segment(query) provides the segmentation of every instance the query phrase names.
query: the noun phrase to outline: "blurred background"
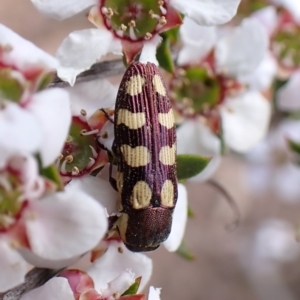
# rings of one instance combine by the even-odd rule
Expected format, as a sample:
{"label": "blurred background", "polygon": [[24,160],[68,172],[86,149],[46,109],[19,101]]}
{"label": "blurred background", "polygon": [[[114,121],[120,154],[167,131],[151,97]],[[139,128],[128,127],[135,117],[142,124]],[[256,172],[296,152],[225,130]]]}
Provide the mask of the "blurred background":
{"label": "blurred background", "polygon": [[[300,244],[296,241],[300,217],[300,196],[297,192],[300,187],[300,176],[297,172],[292,175],[280,174],[286,182],[278,190],[279,181],[273,178],[277,171],[276,159],[272,160],[273,165],[262,164],[253,151],[250,158],[229,154],[223,159],[214,179],[224,186],[238,204],[242,217],[240,225],[234,231],[229,231],[224,227],[234,220],[233,213],[223,196],[207,183],[191,182],[187,183],[190,206],[195,216],[189,219],[184,241],[195,260],[188,261],[176,254],[170,254],[162,247],[150,255],[154,262],[154,270],[150,285],[162,288],[162,299],[217,300],[295,300],[300,299]],[[0,22],[7,26],[49,53],[53,54],[63,39],[72,31],[91,27],[84,13],[63,22],[59,22],[45,17],[37,12],[29,0],[0,0]],[[291,196],[291,188],[296,192]]]}

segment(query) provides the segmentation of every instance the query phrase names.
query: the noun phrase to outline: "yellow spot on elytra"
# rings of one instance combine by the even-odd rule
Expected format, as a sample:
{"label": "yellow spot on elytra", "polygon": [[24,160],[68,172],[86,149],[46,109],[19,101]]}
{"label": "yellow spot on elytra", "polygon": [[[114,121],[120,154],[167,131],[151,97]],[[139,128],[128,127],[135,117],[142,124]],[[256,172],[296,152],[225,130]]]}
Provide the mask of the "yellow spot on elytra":
{"label": "yellow spot on elytra", "polygon": [[171,108],[168,113],[159,113],[158,116],[159,123],[163,126],[164,126],[168,129],[170,129],[174,127],[174,125],[175,121],[173,112],[172,108]]}
{"label": "yellow spot on elytra", "polygon": [[160,150],[159,154],[159,158],[160,162],[164,164],[165,165],[173,165],[175,164],[176,154],[176,144],[172,144],[174,145],[171,147],[167,146],[163,146]]}
{"label": "yellow spot on elytra", "polygon": [[163,185],[162,187],[161,194],[161,200],[162,204],[169,207],[173,207],[174,205],[174,186],[171,180],[166,180]]}
{"label": "yellow spot on elytra", "polygon": [[126,91],[127,93],[132,96],[135,96],[141,93],[142,92],[142,88],[145,82],[145,80],[142,76],[138,75],[136,75],[131,77],[130,76],[130,80],[127,82]]}
{"label": "yellow spot on elytra", "polygon": [[117,186],[118,192],[121,192],[123,187],[123,179],[124,181],[123,177],[123,173],[121,172],[117,172],[116,179]]}
{"label": "yellow spot on elytra", "polygon": [[126,125],[129,129],[136,129],[140,128],[145,125],[146,121],[146,117],[144,112],[133,113],[126,109],[120,109],[118,113],[118,117],[117,124],[118,125],[122,123]]}
{"label": "yellow spot on elytra", "polygon": [[121,213],[123,214],[119,217],[118,222],[118,224],[117,225],[119,230],[120,236],[123,242],[126,242],[126,234],[128,223],[128,218],[129,218],[128,214],[124,213]]}
{"label": "yellow spot on elytra", "polygon": [[122,145],[121,147],[121,151],[125,160],[127,164],[128,165],[132,167],[137,167],[146,166],[149,162],[150,164],[151,157],[150,153],[147,147],[143,146],[138,146],[133,148],[128,145]]}
{"label": "yellow spot on elytra", "polygon": [[157,93],[158,93],[163,96],[166,96],[166,90],[162,81],[161,77],[158,75],[154,75],[152,82],[155,89]]}
{"label": "yellow spot on elytra", "polygon": [[151,200],[152,194],[152,192],[149,186],[146,182],[142,181],[138,181],[135,185],[132,192],[131,199],[130,197],[131,203],[134,209],[140,209],[149,206]]}

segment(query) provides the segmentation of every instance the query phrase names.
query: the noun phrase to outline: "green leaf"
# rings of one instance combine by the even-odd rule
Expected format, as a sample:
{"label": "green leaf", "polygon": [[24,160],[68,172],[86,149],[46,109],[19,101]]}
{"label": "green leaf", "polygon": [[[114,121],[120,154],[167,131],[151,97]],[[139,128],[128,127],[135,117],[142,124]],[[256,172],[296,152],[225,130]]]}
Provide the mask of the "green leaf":
{"label": "green leaf", "polygon": [[47,87],[52,81],[54,77],[54,74],[52,73],[46,73],[48,74],[44,74],[40,80],[37,90],[38,91],[40,91],[46,89]]}
{"label": "green leaf", "polygon": [[188,205],[188,217],[191,218],[195,217],[195,214],[192,208]]}
{"label": "green leaf", "polygon": [[300,154],[300,143],[294,141],[289,139],[288,142],[289,146],[292,151],[298,153],[296,154]]}
{"label": "green leaf", "polygon": [[58,170],[57,169],[54,165],[51,165],[46,168],[44,168],[40,170],[40,174],[46,178],[52,181],[57,185],[57,189],[59,190],[63,190],[63,184],[61,178],[61,177]]}
{"label": "green leaf", "polygon": [[24,88],[18,80],[12,76],[10,71],[5,69],[0,72],[0,100],[2,99],[14,101],[14,102],[18,102],[20,99],[23,93]]}
{"label": "green leaf", "polygon": [[171,55],[170,47],[170,43],[169,38],[165,35],[161,35],[163,36],[163,40],[159,47],[158,47],[156,56],[160,66],[161,67],[167,71],[167,72],[172,73],[174,72],[174,64]]}
{"label": "green leaf", "polygon": [[172,44],[173,42],[175,45],[178,41],[179,37],[179,32],[180,26],[176,26],[178,27],[175,27],[163,33],[162,35],[168,37],[168,38]]}
{"label": "green leaf", "polygon": [[198,174],[203,171],[210,161],[212,159],[209,157],[203,157],[198,155],[194,155],[185,154],[181,155],[177,155],[177,172],[178,180],[185,180],[190,178]]}
{"label": "green leaf", "polygon": [[136,294],[140,285],[140,284],[142,277],[137,277],[139,278],[136,278],[135,282],[121,295],[123,296],[128,295],[132,295]]}
{"label": "green leaf", "polygon": [[189,261],[191,261],[195,260],[195,258],[194,253],[193,255],[191,251],[190,251],[185,243],[186,242],[182,242],[180,246],[176,252],[179,256]]}

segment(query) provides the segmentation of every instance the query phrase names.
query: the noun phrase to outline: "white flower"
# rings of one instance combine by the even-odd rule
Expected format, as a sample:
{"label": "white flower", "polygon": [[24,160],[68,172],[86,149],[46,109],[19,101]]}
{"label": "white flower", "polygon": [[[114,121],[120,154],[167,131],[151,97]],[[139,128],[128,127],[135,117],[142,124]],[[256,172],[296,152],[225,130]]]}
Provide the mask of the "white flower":
{"label": "white flower", "polygon": [[284,7],[287,11],[288,10],[297,22],[300,23],[300,5],[299,1],[295,0],[271,0],[269,1],[275,5]]}
{"label": "white flower", "polygon": [[70,110],[69,97],[67,92],[61,89],[44,90],[34,94],[39,83],[37,78],[42,79],[44,75],[51,71],[59,65],[57,60],[36,47],[31,43],[25,40],[9,29],[0,24],[0,31],[1,67],[15,79],[21,83],[24,90],[19,99],[10,99],[8,95],[4,94],[0,100],[0,167],[4,165],[7,157],[20,152],[39,153],[43,166],[49,166],[58,156],[66,138],[69,128],[71,117]]}
{"label": "white flower", "polygon": [[253,92],[244,93],[235,97],[226,99],[223,106],[221,106],[222,125],[223,125],[225,143],[232,149],[239,152],[245,152],[252,148],[266,136],[269,127],[269,123],[271,115],[271,106],[269,101],[258,92],[252,91]]}
{"label": "white flower", "polygon": [[52,70],[56,69],[59,65],[58,60],[46,53],[40,49],[30,42],[24,39],[18,35],[10,29],[0,23],[0,45],[1,55],[0,60],[4,66],[9,66],[15,68],[21,72],[29,71],[35,68],[35,72],[37,68],[43,69]]}
{"label": "white flower", "polygon": [[[214,132],[221,132],[226,146],[236,151],[243,152],[247,151],[260,141],[265,135],[267,131],[271,113],[271,105],[261,94],[254,89],[255,85],[259,89],[266,87],[271,81],[274,75],[273,68],[269,72],[269,66],[260,66],[267,55],[268,38],[266,33],[257,20],[245,19],[239,27],[229,28],[223,32],[218,32],[216,28],[209,28],[198,25],[186,17],[180,30],[183,46],[178,57],[178,63],[183,66],[187,76],[196,76],[188,71],[198,67],[198,72],[208,80],[208,84],[204,79],[197,85],[196,77],[190,77],[191,87],[186,86],[184,90],[192,91],[198,86],[200,91],[195,94],[184,95],[192,109],[189,114],[189,107],[185,109],[184,102],[180,100],[176,106],[178,112],[186,119],[178,130],[178,153],[190,153],[204,155],[213,157],[206,170],[198,176],[201,180],[206,179],[212,174],[218,165],[221,147],[219,139]],[[242,82],[249,83],[252,90],[244,88]],[[173,93],[177,93],[176,88],[182,93],[176,85],[175,80]],[[213,50],[213,57],[206,57]],[[267,80],[265,74],[271,74]],[[179,76],[176,80],[181,80]],[[198,95],[202,93],[204,97]],[[203,106],[199,107],[203,101]],[[239,78],[243,79],[240,83]],[[200,65],[195,64],[197,61]]]}
{"label": "white flower", "polygon": [[211,27],[200,26],[190,19],[185,17],[183,24],[180,29],[180,33],[183,43],[183,47],[178,56],[178,63],[181,65],[190,64],[202,60],[215,46],[215,62],[217,73],[221,73],[235,77],[252,72],[257,67],[264,57],[268,46],[268,37],[260,24],[256,20],[248,19],[244,19],[241,25],[235,28],[231,28],[228,32],[217,38],[218,33],[217,28]]}
{"label": "white flower", "polygon": [[[135,277],[142,277],[141,283],[138,292],[142,291],[144,289],[150,278],[152,273],[152,260],[144,254],[138,253],[134,253],[128,250],[124,246],[122,242],[113,241],[109,241],[109,246],[107,250],[103,256],[96,260],[92,266],[87,270],[88,274],[92,277],[94,281],[95,287],[98,290],[107,289],[107,283],[114,279],[122,272],[129,269],[135,274]],[[105,269],[105,272],[101,271]],[[120,248],[122,249],[120,252]]]}
{"label": "white flower", "polygon": [[206,168],[199,174],[192,178],[198,181],[204,181],[211,177],[218,167],[220,163],[221,159],[220,152],[221,154],[221,143],[219,138],[206,126],[202,122],[198,120],[186,120],[177,130],[177,150],[178,154],[191,154],[200,155],[212,158]]}
{"label": "white flower", "polygon": [[[135,278],[142,277],[138,293],[143,290],[151,275],[152,271],[152,260],[143,254],[137,253],[133,253],[124,248],[122,244],[111,240],[108,244],[108,248],[101,258],[97,259],[92,266],[87,269],[86,272],[78,270],[67,270],[61,273],[61,277],[53,278],[44,285],[25,294],[20,298],[23,300],[31,299],[32,300],[39,300],[39,295],[46,295],[46,297],[55,296],[55,290],[61,290],[56,299],[74,299],[75,294],[78,296],[97,295],[106,299],[112,299],[113,294],[121,296],[134,282]],[[74,293],[73,298],[69,295]],[[152,290],[151,294],[155,294]]]}
{"label": "white flower", "polygon": [[[236,13],[240,0],[213,0],[209,2],[202,0],[192,0],[188,2],[181,0],[171,0],[170,5],[174,6],[178,11],[191,18],[200,24],[211,25],[223,24],[229,21]],[[48,16],[59,19],[64,19],[72,16],[82,11],[87,8],[98,4],[98,0],[75,0],[77,1],[66,0],[62,2],[58,0],[50,0],[46,1],[36,0],[31,0],[37,9]]]}
{"label": "white flower", "polygon": [[[241,0],[216,0],[208,2],[201,0],[195,0],[187,2],[182,0],[171,0],[170,2],[166,2],[161,6],[159,12],[167,22],[148,29],[148,36],[139,37],[139,30],[135,29],[140,20],[143,21],[143,17],[137,14],[134,25],[129,32],[126,31],[129,26],[128,24],[114,24],[114,19],[112,22],[108,9],[102,2],[99,7],[95,7],[91,10],[89,18],[100,29],[92,29],[77,31],[70,34],[62,43],[57,52],[57,56],[63,67],[58,69],[58,76],[67,81],[73,85],[78,74],[87,69],[94,63],[107,53],[122,54],[122,48],[128,61],[132,61],[134,57],[142,48],[144,42],[161,31],[165,30],[174,26],[180,24],[180,19],[174,8],[192,19],[199,24],[206,25],[220,24],[229,21],[235,14]],[[52,17],[59,19],[64,19],[72,16],[92,5],[99,5],[99,1],[90,1],[78,0],[71,3],[54,0],[43,1],[39,0],[32,0],[33,4],[42,12]],[[125,31],[128,38],[123,40],[122,45],[120,39],[123,39]],[[118,29],[112,28],[112,24],[116,25]],[[127,3],[125,2],[121,9],[125,7]],[[128,16],[124,16],[124,23]],[[103,29],[104,24],[107,28]]]}
{"label": "white flower", "polygon": [[185,186],[179,183],[178,188],[178,199],[173,214],[173,219],[172,223],[171,232],[168,238],[163,244],[168,251],[173,252],[177,250],[181,244],[185,231],[186,224],[188,215],[188,203],[187,192]]}
{"label": "white flower", "polygon": [[[249,189],[253,193],[261,193],[271,189],[283,200],[291,203],[295,202],[296,203],[299,199],[300,188],[298,183],[300,179],[300,169],[296,163],[295,158],[288,146],[288,139],[292,140],[296,142],[300,141],[300,121],[286,121],[282,123],[272,131],[270,133],[266,140],[257,145],[249,154],[248,157],[250,161],[247,176],[249,185]],[[254,185],[256,189],[252,189]]]}
{"label": "white flower", "polygon": [[[21,283],[27,270],[27,264],[25,264],[24,259],[33,265],[40,267],[63,267],[69,264],[75,258],[96,246],[104,235],[107,229],[107,218],[103,207],[92,198],[81,191],[76,189],[69,189],[68,191],[55,193],[40,200],[25,201],[17,213],[17,218],[12,220],[4,227],[5,231],[0,234],[0,241],[2,246],[1,257],[7,264],[1,264],[0,281],[1,292],[19,283]],[[17,278],[9,282],[6,278],[13,278]],[[0,221],[4,221],[5,215]]]}
{"label": "white flower", "polygon": [[268,220],[263,223],[257,232],[255,238],[254,247],[254,251],[257,258],[261,259],[273,260],[278,262],[293,261],[300,253],[299,248],[295,240],[295,234],[292,226],[288,223],[281,220],[273,219],[275,220]]}
{"label": "white flower", "polygon": [[277,95],[277,105],[279,109],[283,111],[292,112],[296,111],[300,109],[299,93],[300,75],[300,71],[298,70],[292,74],[287,83],[278,90]]}
{"label": "white flower", "polygon": [[12,102],[4,102],[0,111],[1,118],[0,123],[0,151],[1,155],[0,162],[0,166],[4,164],[7,157],[15,153],[22,152],[39,153],[43,166],[48,166],[57,158],[62,148],[68,132],[71,119],[71,115],[69,103],[69,96],[67,92],[61,89],[49,89],[35,94],[28,99],[27,103],[21,106]]}

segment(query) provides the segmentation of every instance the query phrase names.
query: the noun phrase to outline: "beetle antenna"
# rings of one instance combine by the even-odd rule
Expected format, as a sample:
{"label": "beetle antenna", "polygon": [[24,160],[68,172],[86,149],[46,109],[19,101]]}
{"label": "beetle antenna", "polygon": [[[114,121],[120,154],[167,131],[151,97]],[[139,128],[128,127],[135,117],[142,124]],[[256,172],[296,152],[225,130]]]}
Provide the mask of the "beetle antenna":
{"label": "beetle antenna", "polygon": [[209,184],[217,190],[225,199],[229,205],[232,211],[234,216],[234,220],[230,223],[225,226],[225,229],[229,231],[231,231],[237,228],[240,224],[241,218],[241,214],[237,203],[233,197],[231,195],[220,183],[213,179],[211,179],[206,182]]}

